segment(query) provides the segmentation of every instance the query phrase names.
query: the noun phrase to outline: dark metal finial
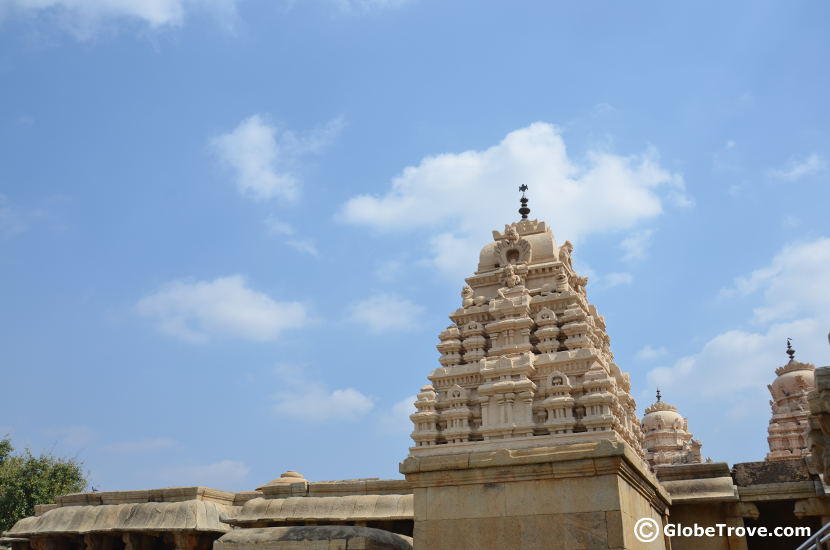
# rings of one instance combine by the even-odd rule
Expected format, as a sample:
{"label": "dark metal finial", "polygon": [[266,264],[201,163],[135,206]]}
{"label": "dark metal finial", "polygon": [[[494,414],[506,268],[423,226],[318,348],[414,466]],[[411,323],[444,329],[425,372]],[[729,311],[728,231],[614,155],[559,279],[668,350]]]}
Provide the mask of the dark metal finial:
{"label": "dark metal finial", "polygon": [[656,395],[657,402],[660,402],[661,400],[661,393],[659,389],[660,388],[657,388]]}
{"label": "dark metal finial", "polygon": [[790,361],[793,361],[796,350],[791,346],[791,338],[787,338],[787,350],[786,352],[790,359]]}
{"label": "dark metal finial", "polygon": [[518,189],[522,192],[522,196],[520,200],[521,204],[521,208],[517,211],[521,214],[522,219],[524,220],[528,219],[528,215],[530,211],[529,207],[527,206],[528,200],[525,195],[525,193],[528,189],[528,186],[526,184],[522,184]]}

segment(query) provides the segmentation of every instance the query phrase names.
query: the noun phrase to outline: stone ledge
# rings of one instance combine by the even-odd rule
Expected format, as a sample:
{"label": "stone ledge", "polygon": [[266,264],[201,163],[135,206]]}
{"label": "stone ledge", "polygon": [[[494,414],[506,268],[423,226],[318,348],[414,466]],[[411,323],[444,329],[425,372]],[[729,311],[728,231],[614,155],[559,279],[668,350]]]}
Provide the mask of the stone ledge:
{"label": "stone ledge", "polygon": [[663,487],[668,491],[671,496],[673,504],[682,504],[702,502],[735,502],[739,501],[737,489],[733,483],[731,477],[721,477],[719,478],[693,479],[666,481],[662,482]]}
{"label": "stone ledge", "polygon": [[801,481],[799,482],[760,484],[744,487],[738,486],[739,499],[743,502],[749,502],[804,499],[811,497],[820,496],[815,482],[809,481]]}
{"label": "stone ledge", "polygon": [[194,500],[224,504],[233,504],[235,493],[199,486],[190,487],[173,487],[143,490],[77,493],[56,497],[58,507],[73,506],[89,506],[127,504],[155,502],[181,502]]}
{"label": "stone ledge", "polygon": [[668,481],[712,478],[731,477],[729,466],[726,462],[713,462],[709,463],[678,464],[666,465],[658,465],[653,469],[658,479],[663,482]]}
{"label": "stone ledge", "polygon": [[[224,535],[214,543],[214,550],[248,550],[259,547],[269,549],[289,549],[304,548],[315,549],[320,548],[350,550],[412,550],[412,538],[375,528],[348,526],[329,525],[327,526],[302,526],[259,528],[236,530]],[[313,543],[329,541],[329,544],[315,544]]]}
{"label": "stone ledge", "polygon": [[671,502],[671,496],[648,469],[646,464],[622,441],[602,440],[554,447],[540,447],[528,449],[505,449],[439,456],[410,456],[400,464],[400,470],[415,487],[423,487],[474,484],[609,475],[618,475],[624,479],[659,509],[665,509]]}

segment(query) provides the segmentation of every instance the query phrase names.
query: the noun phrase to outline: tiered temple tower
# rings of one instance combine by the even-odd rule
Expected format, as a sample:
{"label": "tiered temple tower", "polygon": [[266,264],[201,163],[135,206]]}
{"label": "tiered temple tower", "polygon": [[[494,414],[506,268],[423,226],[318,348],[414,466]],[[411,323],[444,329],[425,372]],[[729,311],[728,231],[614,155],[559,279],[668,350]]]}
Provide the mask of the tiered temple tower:
{"label": "tiered temple tower", "polygon": [[802,457],[810,453],[807,439],[809,407],[806,394],[815,389],[815,368],[813,364],[799,362],[794,359],[795,353],[788,338],[787,345],[787,353],[790,358],[787,364],[774,370],[778,378],[768,387],[772,397],[770,403],[772,414],[768,429],[768,442],[770,450],[766,457],[766,461],[781,460]]}
{"label": "tiered temple tower", "polygon": [[413,454],[424,454],[439,446],[441,454],[452,452],[451,447],[461,452],[476,442],[490,443],[489,447],[523,447],[612,438],[624,441],[639,453],[642,447],[642,436],[628,377],[614,362],[604,319],[586,297],[587,279],[574,272],[571,256],[574,247],[567,241],[560,247],[545,222],[524,219],[493,233],[493,241],[482,249],[478,269],[461,291],[462,306],[449,316],[453,323],[439,334],[440,366],[429,375],[431,383],[420,390],[414,415]]}
{"label": "tiered temple tower", "polygon": [[646,409],[642,424],[644,439],[643,449],[647,460],[652,467],[665,465],[701,463],[701,443],[688,432],[688,421],[678,413],[676,407],[661,400],[661,395],[658,389],[656,402]]}
{"label": "tiered temple tower", "polygon": [[643,459],[643,439],[628,376],[614,363],[604,319],[588,300],[585,288],[588,280],[573,271],[571,242],[558,246],[546,223],[528,219],[527,199],[522,196],[521,220],[503,227],[481,251],[478,268],[461,291],[461,306],[449,316],[453,323],[439,334],[440,367],[432,371],[417,397],[412,437],[415,443],[400,468],[413,489],[415,550],[477,550],[483,548],[509,548],[519,550],[555,547],[565,549],[645,548],[634,536],[634,522],[643,517],[652,519],[656,538],[647,548],[658,550],[668,547],[658,528],[666,522],[669,497]]}

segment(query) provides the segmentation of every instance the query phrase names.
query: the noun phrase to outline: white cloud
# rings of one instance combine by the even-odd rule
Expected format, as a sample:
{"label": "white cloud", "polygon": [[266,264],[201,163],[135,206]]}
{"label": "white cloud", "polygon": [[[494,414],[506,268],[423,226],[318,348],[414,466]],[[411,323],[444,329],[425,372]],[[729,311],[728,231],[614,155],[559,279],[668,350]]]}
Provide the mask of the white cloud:
{"label": "white cloud", "polygon": [[323,385],[310,379],[299,368],[282,365],[276,369],[281,379],[281,386],[287,388],[287,391],[280,391],[275,396],[274,410],[281,415],[286,415],[307,422],[329,422],[354,421],[366,415],[374,406],[373,400],[355,389],[350,388],[330,390]]}
{"label": "white cloud", "polygon": [[212,488],[230,490],[241,489],[240,485],[245,481],[250,471],[249,467],[241,461],[229,459],[225,459],[207,464],[182,466],[169,469],[163,477],[180,486],[204,486]]}
{"label": "white cloud", "polygon": [[132,454],[158,451],[175,447],[178,443],[174,440],[169,438],[152,438],[145,439],[112,443],[104,446],[104,450],[115,453]]}
{"label": "white cloud", "polygon": [[136,306],[139,314],[153,319],[160,330],[183,339],[193,341],[206,341],[213,337],[236,337],[257,341],[275,340],[285,329],[300,328],[308,323],[309,315],[306,306],[299,302],[277,302],[267,295],[248,288],[245,279],[239,274],[207,281],[174,281],[166,284],[159,290],[141,299]]}
{"label": "white cloud", "polygon": [[830,238],[821,238],[813,241],[786,247],[774,257],[770,265],[752,272],[749,276],[736,279],[734,288],[726,290],[725,294],[736,292],[744,296],[758,292],[763,294],[763,303],[754,310],[754,321],[759,323],[790,319],[800,316],[814,316],[819,317],[830,314]]}
{"label": "white cloud", "polygon": [[[830,286],[827,282],[830,271],[830,239],[822,238],[814,241],[786,247],[773,258],[769,265],[735,281],[735,286],[722,294],[727,298],[758,296],[759,302],[749,321],[758,326],[757,330],[735,329],[722,332],[709,340],[700,351],[677,360],[671,366],[661,366],[651,370],[647,375],[650,385],[667,390],[667,401],[674,403],[668,396],[674,394],[689,410],[680,410],[707,433],[718,452],[733,456],[713,455],[717,460],[761,460],[766,447],[764,430],[769,417],[767,384],[775,378],[774,369],[786,362],[785,349],[786,338],[793,337],[798,359],[823,365],[830,363],[825,333],[830,325]],[[755,456],[746,455],[751,450]]]}
{"label": "white cloud", "polygon": [[783,168],[770,171],[770,175],[775,178],[787,181],[794,181],[813,174],[826,170],[828,166],[827,162],[820,154],[814,153],[802,159],[793,159]]}
{"label": "white cloud", "polygon": [[650,361],[664,356],[668,353],[665,347],[658,347],[656,348],[650,345],[646,345],[638,351],[635,358],[646,361]]}
{"label": "white cloud", "polygon": [[421,325],[421,316],[425,308],[406,299],[390,294],[377,294],[351,305],[349,309],[349,321],[365,325],[371,332],[378,333],[415,330]]}
{"label": "white cloud", "polygon": [[318,152],[336,136],[344,125],[342,118],[333,119],[323,127],[299,136],[288,130],[279,130],[275,125],[268,123],[266,115],[254,114],[239,123],[235,129],[212,140],[212,146],[220,160],[234,172],[236,184],[242,194],[257,200],[265,200],[277,198],[292,202],[298,197],[301,183],[299,178],[295,173],[298,161],[305,154]]}
{"label": "white cloud", "polygon": [[5,4],[0,6],[0,11],[4,10],[8,13],[29,14],[52,17],[69,30],[77,38],[83,40],[94,38],[105,25],[119,22],[136,22],[141,23],[154,30],[182,27],[186,13],[192,11],[202,11],[214,16],[225,26],[232,27],[236,19],[236,0],[5,0]]}
{"label": "white cloud", "polygon": [[654,229],[648,229],[635,232],[631,234],[622,241],[620,245],[624,252],[623,260],[627,262],[633,262],[645,259],[648,249],[651,245],[653,240]]}
{"label": "white cloud", "polygon": [[433,231],[430,243],[432,263],[443,271],[458,276],[468,275],[477,258],[477,250],[486,240],[494,224],[517,219],[518,200],[511,186],[523,183],[529,185],[531,216],[553,221],[555,235],[574,241],[592,234],[625,230],[663,213],[663,200],[688,206],[690,202],[685,195],[682,177],[662,169],[653,149],[639,156],[621,156],[602,151],[590,151],[581,163],[569,158],[558,129],[548,123],[535,123],[510,133],[499,144],[482,151],[443,154],[424,158],[419,165],[407,167],[392,181],[390,190],[382,196],[361,195],[353,197],[343,206],[340,217],[350,223],[364,225],[383,231],[406,231],[426,227]]}
{"label": "white cloud", "polygon": [[413,426],[409,416],[416,411],[414,404],[417,398],[415,395],[410,395],[394,404],[391,409],[379,416],[379,426],[382,432],[394,435],[407,434],[413,430]]}
{"label": "white cloud", "polygon": [[277,129],[266,123],[261,115],[254,115],[242,121],[233,131],[213,139],[213,145],[221,160],[235,172],[237,186],[243,194],[258,199],[267,199],[278,197],[287,200],[295,200],[299,191],[299,181],[294,175],[283,172],[285,163],[277,141]]}

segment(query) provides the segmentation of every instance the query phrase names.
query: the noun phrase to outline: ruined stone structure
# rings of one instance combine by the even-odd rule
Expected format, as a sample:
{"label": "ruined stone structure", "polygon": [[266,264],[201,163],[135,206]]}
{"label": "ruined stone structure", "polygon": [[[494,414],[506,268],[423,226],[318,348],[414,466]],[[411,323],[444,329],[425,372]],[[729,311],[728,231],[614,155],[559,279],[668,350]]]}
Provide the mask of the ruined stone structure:
{"label": "ruined stone structure", "polygon": [[528,219],[527,199],[522,196],[521,221],[504,226],[481,251],[478,267],[461,291],[461,306],[449,315],[452,324],[439,334],[440,365],[428,375],[430,383],[421,388],[411,417],[413,446],[399,468],[407,479],[368,479],[314,482],[291,470],[254,490],[234,493],[199,487],[179,487],[139,491],[85,493],[60,497],[55,504],[44,505],[0,537],[0,545],[16,550],[224,550],[541,550],[546,549],[742,550],[791,549],[804,538],[755,538],[736,534],[702,538],[664,535],[660,530],[646,543],[634,535],[638,520],[647,519],[660,529],[667,522],[701,526],[756,527],[807,526],[814,530],[830,521],[830,492],[824,481],[830,473],[830,369],[797,362],[789,345],[790,362],[775,371],[778,377],[769,387],[773,398],[769,436],[770,452],[765,461],[736,464],[700,460],[700,445],[689,432],[686,419],[659,397],[638,421],[628,376],[615,364],[604,320],[585,294],[587,281],[573,270],[571,243],[557,244],[546,223]]}
{"label": "ruined stone structure", "polygon": [[642,429],[644,436],[643,448],[646,460],[652,467],[663,465],[701,463],[701,443],[693,438],[692,434],[688,432],[688,421],[678,413],[676,407],[662,401],[659,389],[656,402],[646,409],[642,422]]}
{"label": "ruined stone structure", "polygon": [[772,414],[768,429],[768,442],[770,450],[765,460],[779,460],[806,456],[810,453],[807,441],[809,406],[807,396],[815,387],[814,373],[815,365],[794,361],[795,351],[787,340],[787,353],[790,358],[787,364],[774,370],[777,377],[768,387],[772,397],[770,403]]}

